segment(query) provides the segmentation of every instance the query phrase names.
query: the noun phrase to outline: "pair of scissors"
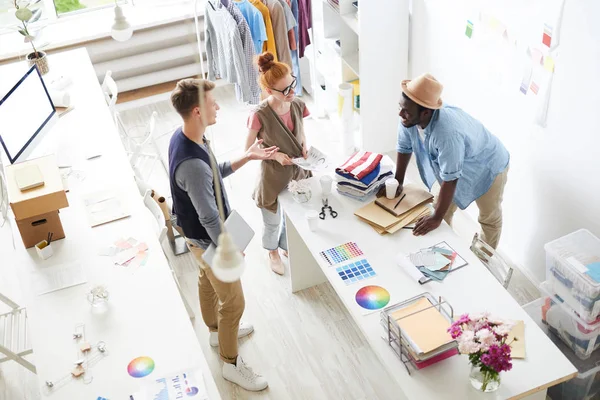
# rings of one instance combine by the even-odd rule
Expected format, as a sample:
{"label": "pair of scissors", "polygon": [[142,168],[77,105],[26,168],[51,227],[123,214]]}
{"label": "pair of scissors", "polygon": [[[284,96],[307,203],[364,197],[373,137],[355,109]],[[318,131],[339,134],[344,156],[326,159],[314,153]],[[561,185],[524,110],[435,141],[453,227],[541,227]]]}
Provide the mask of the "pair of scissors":
{"label": "pair of scissors", "polygon": [[338,213],[332,209],[332,207],[328,205],[328,200],[329,199],[326,198],[322,199],[323,206],[320,213],[319,214],[319,219],[324,220],[326,216],[326,212],[324,212],[328,209],[331,216],[331,217],[335,219],[338,215]]}

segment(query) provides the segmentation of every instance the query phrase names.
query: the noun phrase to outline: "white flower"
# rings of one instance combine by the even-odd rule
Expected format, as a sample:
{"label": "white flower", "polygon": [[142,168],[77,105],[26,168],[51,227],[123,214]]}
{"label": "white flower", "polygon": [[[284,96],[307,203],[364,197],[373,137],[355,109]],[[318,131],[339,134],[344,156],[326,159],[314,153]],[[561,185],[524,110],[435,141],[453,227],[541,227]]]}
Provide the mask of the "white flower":
{"label": "white flower", "polygon": [[493,328],[494,332],[497,334],[501,336],[505,336],[509,335],[512,330],[513,326],[512,324],[503,324]]}
{"label": "white flower", "polygon": [[470,342],[459,341],[458,349],[461,354],[472,354],[478,352],[480,349],[480,345],[472,341]]}
{"label": "white flower", "polygon": [[478,321],[482,319],[487,318],[491,315],[490,314],[489,312],[480,312],[482,313],[478,313],[470,314],[470,319],[476,321]]}
{"label": "white flower", "polygon": [[494,345],[498,345],[498,342],[497,342],[494,334],[488,329],[483,329],[479,331],[475,335],[478,341],[479,341],[481,350],[486,351],[488,350],[490,346]]}

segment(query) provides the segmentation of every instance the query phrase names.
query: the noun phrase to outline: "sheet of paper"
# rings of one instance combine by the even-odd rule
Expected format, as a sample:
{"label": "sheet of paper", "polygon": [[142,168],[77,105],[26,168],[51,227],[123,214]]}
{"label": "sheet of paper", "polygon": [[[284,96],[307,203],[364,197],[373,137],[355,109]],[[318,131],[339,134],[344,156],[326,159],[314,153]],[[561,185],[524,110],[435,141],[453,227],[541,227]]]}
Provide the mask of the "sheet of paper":
{"label": "sheet of paper", "polygon": [[[514,359],[524,359],[526,355],[525,346],[525,331],[524,321],[517,321],[516,325],[513,328],[508,338],[507,342],[510,343],[511,351],[511,357]],[[517,340],[512,340],[516,338]]]}
{"label": "sheet of paper", "polygon": [[308,157],[305,159],[301,157],[292,159],[293,163],[303,169],[307,170],[316,171],[320,171],[325,169],[328,167],[328,163],[327,156],[323,153],[314,147],[311,147],[307,153]]}
{"label": "sheet of paper", "polygon": [[125,203],[117,191],[107,190],[104,191],[98,192],[86,195],[84,199],[84,203],[86,207],[86,211],[90,225],[93,227],[130,216],[125,206]]}
{"label": "sheet of paper", "polygon": [[87,282],[82,262],[74,262],[74,263],[62,266],[47,267],[40,271],[32,272],[32,284],[35,295],[41,295],[60,290],[70,287],[82,284]]}
{"label": "sheet of paper", "polygon": [[152,400],[154,399],[165,400],[169,400],[182,399],[190,397],[200,400],[208,400],[206,388],[201,370],[190,370],[153,380],[146,384],[139,393],[145,396],[140,398]]}
{"label": "sheet of paper", "polygon": [[440,312],[431,304],[427,298],[421,298],[414,303],[402,309],[392,313],[392,317],[396,320],[398,324],[410,341],[416,344],[418,353],[426,353],[434,350],[452,341],[453,340],[447,330],[450,326],[450,322],[444,318]]}
{"label": "sheet of paper", "polygon": [[399,253],[396,257],[396,261],[399,266],[413,279],[418,282],[421,279],[425,277],[415,266],[405,254]]}

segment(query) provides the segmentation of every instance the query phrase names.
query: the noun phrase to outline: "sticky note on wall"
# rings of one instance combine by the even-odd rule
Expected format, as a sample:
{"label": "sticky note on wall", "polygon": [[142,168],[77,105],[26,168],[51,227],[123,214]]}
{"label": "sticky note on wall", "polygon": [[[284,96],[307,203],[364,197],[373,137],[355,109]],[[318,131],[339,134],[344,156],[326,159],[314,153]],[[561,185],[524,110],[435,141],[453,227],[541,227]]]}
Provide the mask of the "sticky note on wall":
{"label": "sticky note on wall", "polygon": [[554,72],[554,68],[555,64],[553,58],[550,56],[546,56],[544,59],[544,69],[545,69],[550,72]]}
{"label": "sticky note on wall", "polygon": [[542,41],[543,45],[544,45],[549,48],[551,47],[552,35],[553,28],[545,23],[543,32]]}
{"label": "sticky note on wall", "polygon": [[467,20],[467,24],[465,34],[468,38],[470,38],[472,37],[473,29],[474,25],[473,24],[470,20]]}

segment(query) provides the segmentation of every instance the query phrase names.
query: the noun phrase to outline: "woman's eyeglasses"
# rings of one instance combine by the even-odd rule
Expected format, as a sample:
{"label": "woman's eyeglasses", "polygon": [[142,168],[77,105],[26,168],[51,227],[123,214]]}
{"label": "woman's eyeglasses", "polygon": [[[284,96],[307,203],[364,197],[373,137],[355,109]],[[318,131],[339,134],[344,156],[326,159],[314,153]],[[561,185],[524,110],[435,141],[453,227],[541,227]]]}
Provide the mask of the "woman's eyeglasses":
{"label": "woman's eyeglasses", "polygon": [[272,88],[270,89],[281,93],[285,96],[289,95],[292,89],[295,89],[297,85],[297,81],[296,77],[292,75],[293,80],[291,84],[284,89],[282,90],[280,90]]}

